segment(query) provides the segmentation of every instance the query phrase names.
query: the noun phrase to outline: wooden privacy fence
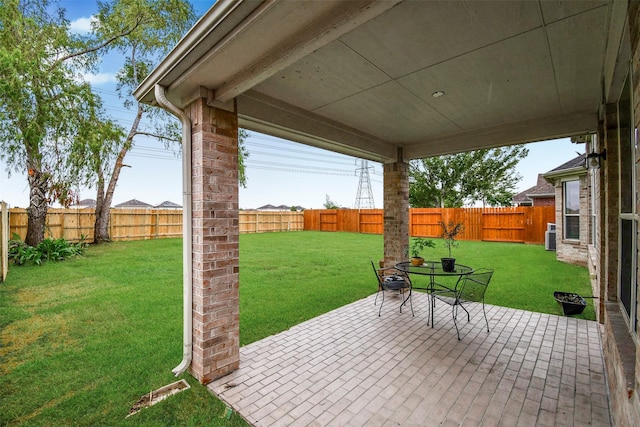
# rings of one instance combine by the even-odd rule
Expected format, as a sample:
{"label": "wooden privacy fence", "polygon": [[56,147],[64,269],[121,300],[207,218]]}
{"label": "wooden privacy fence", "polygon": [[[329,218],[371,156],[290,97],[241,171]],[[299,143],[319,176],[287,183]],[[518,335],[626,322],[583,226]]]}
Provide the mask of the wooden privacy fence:
{"label": "wooden privacy fence", "polygon": [[[110,209],[110,236],[112,240],[137,240],[182,237],[182,209]],[[84,236],[87,241],[93,242],[95,215],[93,209],[49,209],[47,214],[46,231],[46,237],[58,238],[62,237],[70,242],[78,241]],[[280,231],[302,231],[304,223],[302,212],[291,212],[239,211],[239,227],[241,233],[258,233]],[[15,232],[23,241],[26,236],[27,228],[27,214],[25,209],[13,208],[10,212],[10,238]]]}
{"label": "wooden privacy fence", "polygon": [[8,241],[10,237],[9,222],[9,211],[7,203],[3,201],[0,204],[0,240],[1,238],[0,247],[0,281],[5,282],[8,271]]}
{"label": "wooden privacy fence", "polygon": [[304,226],[304,218],[302,212],[288,211],[239,211],[240,234],[288,231],[302,231]]}
{"label": "wooden privacy fence", "polygon": [[[543,244],[547,223],[555,223],[555,207],[516,207],[512,208],[412,208],[409,215],[411,236],[440,237],[440,222],[459,221],[464,222],[465,230],[460,239],[491,241],[531,243]],[[239,233],[253,233],[312,230],[383,234],[384,209],[339,209],[335,210],[307,210],[303,212],[277,211],[239,211]],[[162,209],[111,209],[110,233],[112,240],[135,240],[182,237],[182,210]],[[95,217],[92,209],[48,209],[46,237],[62,237],[69,241],[79,241],[83,235],[88,242],[92,242]],[[11,208],[9,219],[9,236],[16,232],[24,240],[27,230],[27,215],[25,209]]]}
{"label": "wooden privacy fence", "polygon": [[[170,209],[111,209],[110,213],[109,232],[112,240],[138,240],[177,237],[182,237],[182,211]],[[47,215],[45,237],[57,238],[61,237],[72,242],[79,241],[83,238],[89,242],[93,241],[94,234],[95,214],[93,209],[61,209],[49,208]],[[26,209],[14,208],[10,210],[10,225],[11,233],[17,233],[23,241],[26,236],[28,219]]]}
{"label": "wooden privacy fence", "polygon": [[[466,228],[460,238],[466,240],[510,242],[543,244],[548,223],[555,223],[555,207],[551,206],[537,207],[477,208],[411,208],[409,215],[409,228],[411,236],[430,237],[435,238],[440,237],[440,222],[463,222]],[[379,234],[383,233],[384,210],[378,209],[354,210],[356,209],[328,210],[304,210],[304,230],[336,231]]]}

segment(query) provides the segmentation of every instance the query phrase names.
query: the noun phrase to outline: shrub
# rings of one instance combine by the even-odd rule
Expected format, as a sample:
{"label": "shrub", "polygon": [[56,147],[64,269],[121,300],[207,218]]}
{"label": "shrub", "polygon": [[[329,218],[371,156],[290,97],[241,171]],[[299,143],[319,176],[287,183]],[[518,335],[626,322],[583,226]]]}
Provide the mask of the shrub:
{"label": "shrub", "polygon": [[55,239],[47,238],[45,239],[35,247],[30,246],[21,240],[18,235],[14,233],[9,243],[8,258],[17,265],[24,265],[28,263],[32,263],[39,265],[46,261],[61,261],[70,257],[82,254],[86,247],[85,236],[81,236],[81,241],[77,243],[71,243],[62,238]]}
{"label": "shrub", "polygon": [[464,233],[464,223],[451,221],[447,224],[441,221],[438,223],[442,226],[442,231],[441,236],[444,240],[445,247],[448,249],[449,257],[450,259],[452,256],[452,248],[456,248],[460,245],[456,240],[459,234]]}
{"label": "shrub", "polygon": [[435,243],[431,240],[418,237],[413,239],[411,246],[411,253],[412,257],[419,257],[422,250],[426,248],[435,248]]}

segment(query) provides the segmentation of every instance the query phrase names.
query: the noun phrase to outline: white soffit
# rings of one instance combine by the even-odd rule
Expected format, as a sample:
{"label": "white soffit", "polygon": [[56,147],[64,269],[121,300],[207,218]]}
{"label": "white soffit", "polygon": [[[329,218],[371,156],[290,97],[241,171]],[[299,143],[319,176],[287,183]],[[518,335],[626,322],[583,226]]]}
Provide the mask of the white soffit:
{"label": "white soffit", "polygon": [[[476,1],[358,1],[354,2],[324,1],[298,2],[274,0],[244,2],[221,21],[203,19],[185,39],[192,42],[200,33],[201,41],[169,58],[135,93],[147,102],[154,102],[151,87],[157,82],[169,87],[167,96],[176,103],[187,102],[192,93],[200,87],[208,88],[214,99],[224,102],[237,96],[238,114],[247,128],[367,158],[393,162],[398,147],[405,147],[404,156],[414,157],[548,139],[596,130],[605,68],[611,76],[626,64],[605,64],[605,57],[616,59],[611,53],[624,37],[622,30],[626,16],[614,12],[612,1]],[[211,9],[224,8],[236,3],[222,0]],[[438,98],[431,96],[438,90],[445,94]]]}

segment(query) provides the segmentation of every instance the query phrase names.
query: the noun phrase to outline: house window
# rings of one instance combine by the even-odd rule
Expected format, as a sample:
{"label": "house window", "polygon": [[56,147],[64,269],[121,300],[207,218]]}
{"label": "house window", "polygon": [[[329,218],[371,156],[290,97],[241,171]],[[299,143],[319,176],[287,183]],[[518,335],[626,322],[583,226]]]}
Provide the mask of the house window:
{"label": "house window", "polygon": [[564,207],[563,211],[564,217],[564,238],[571,240],[579,240],[580,236],[580,225],[579,221],[580,217],[580,199],[579,194],[580,186],[578,180],[573,180],[563,182],[563,195]]}

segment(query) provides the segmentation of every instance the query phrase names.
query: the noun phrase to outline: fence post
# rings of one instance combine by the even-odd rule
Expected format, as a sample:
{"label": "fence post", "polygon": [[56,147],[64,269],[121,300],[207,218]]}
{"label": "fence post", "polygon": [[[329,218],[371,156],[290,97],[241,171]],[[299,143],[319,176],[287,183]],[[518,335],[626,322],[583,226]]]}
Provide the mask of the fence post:
{"label": "fence post", "polygon": [[[65,216],[64,211],[62,212],[60,212],[60,218],[59,216],[60,226],[60,234],[59,232],[60,237],[66,240],[65,233],[65,228],[64,224],[65,220]],[[53,239],[54,238],[53,234],[53,232],[51,236],[49,236]]]}
{"label": "fence post", "polygon": [[1,244],[0,263],[0,281],[5,282],[8,271],[8,251],[9,229],[8,206],[6,202],[2,201],[0,204],[0,237],[2,240]]}
{"label": "fence post", "polygon": [[[109,231],[109,235],[112,241],[113,239],[114,241],[113,228],[113,218],[114,214],[113,209],[110,209],[109,216],[109,225],[108,223]],[[95,240],[95,235],[94,238]]]}

